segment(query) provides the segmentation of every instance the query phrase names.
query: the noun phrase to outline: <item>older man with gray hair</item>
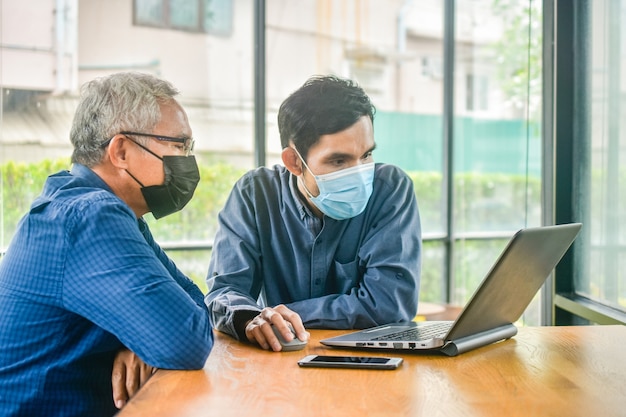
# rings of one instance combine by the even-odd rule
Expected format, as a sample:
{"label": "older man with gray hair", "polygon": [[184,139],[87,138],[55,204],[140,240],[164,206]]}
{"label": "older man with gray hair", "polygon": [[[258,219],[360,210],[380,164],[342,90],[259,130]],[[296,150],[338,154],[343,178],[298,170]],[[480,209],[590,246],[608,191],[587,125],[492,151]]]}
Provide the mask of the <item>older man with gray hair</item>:
{"label": "older man with gray hair", "polygon": [[145,381],[153,368],[182,369],[202,369],[213,345],[212,328],[201,291],[175,265],[155,242],[142,216],[149,212],[159,218],[182,209],[191,198],[200,178],[193,151],[192,132],[185,112],[175,98],[178,92],[170,83],[146,74],[120,73],[92,81],[84,85],[70,135],[74,147],[71,170],[51,175],[21,222],[0,266],[0,387],[0,414],[4,416],[20,415],[39,416],[61,415],[110,416],[117,411],[113,398],[111,378],[115,358],[122,352],[133,352],[147,365],[140,380]]}

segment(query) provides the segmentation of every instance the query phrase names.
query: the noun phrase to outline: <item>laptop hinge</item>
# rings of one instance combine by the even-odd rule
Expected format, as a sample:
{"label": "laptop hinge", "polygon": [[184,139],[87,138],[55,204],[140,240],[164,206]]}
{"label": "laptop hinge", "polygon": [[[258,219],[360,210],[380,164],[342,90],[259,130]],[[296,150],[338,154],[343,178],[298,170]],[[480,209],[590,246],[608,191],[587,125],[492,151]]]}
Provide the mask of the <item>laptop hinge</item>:
{"label": "laptop hinge", "polygon": [[455,356],[473,349],[487,345],[495,342],[513,337],[517,334],[517,327],[512,324],[508,324],[503,326],[473,335],[449,341],[446,345],[441,348],[440,351],[449,356]]}

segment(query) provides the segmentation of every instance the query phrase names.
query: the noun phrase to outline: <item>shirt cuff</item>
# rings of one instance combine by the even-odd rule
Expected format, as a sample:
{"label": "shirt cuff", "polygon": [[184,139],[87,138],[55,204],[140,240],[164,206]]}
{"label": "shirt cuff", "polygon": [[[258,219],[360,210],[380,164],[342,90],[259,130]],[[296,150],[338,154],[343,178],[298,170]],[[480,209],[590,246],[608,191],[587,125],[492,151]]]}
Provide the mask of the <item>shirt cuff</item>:
{"label": "shirt cuff", "polygon": [[238,340],[246,342],[249,342],[247,337],[245,333],[245,328],[247,323],[259,314],[259,311],[249,310],[238,310],[233,313],[233,325],[236,332]]}

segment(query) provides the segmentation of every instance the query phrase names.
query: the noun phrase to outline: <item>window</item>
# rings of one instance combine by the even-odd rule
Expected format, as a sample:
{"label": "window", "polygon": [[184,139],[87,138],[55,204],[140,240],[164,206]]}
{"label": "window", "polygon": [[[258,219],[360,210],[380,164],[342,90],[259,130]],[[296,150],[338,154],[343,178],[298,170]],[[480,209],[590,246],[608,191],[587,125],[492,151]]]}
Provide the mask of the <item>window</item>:
{"label": "window", "polygon": [[469,111],[488,111],[488,78],[484,76],[477,76],[473,74],[468,74],[466,77],[466,109]]}
{"label": "window", "polygon": [[622,225],[626,223],[626,127],[624,120],[626,105],[626,85],[622,70],[626,64],[626,32],[621,24],[626,16],[626,1],[600,0],[591,2],[577,1],[574,8],[567,1],[563,8],[560,1],[554,1],[558,24],[555,34],[560,44],[567,45],[556,56],[556,107],[555,120],[557,167],[556,188],[561,191],[557,196],[556,214],[564,221],[581,221],[584,228],[575,242],[572,256],[556,275],[556,320],[557,324],[626,322],[626,274],[624,270],[624,255],[626,248],[626,231]]}
{"label": "window", "polygon": [[[539,71],[534,66],[539,64],[534,58],[541,55],[540,45],[532,42],[532,37],[540,37],[541,3],[523,0],[503,2],[461,0],[456,2],[455,17],[454,72],[459,75],[454,78],[454,103],[451,174],[453,191],[452,202],[452,235],[449,268],[453,271],[449,291],[450,302],[462,305],[471,295],[505,246],[513,232],[525,227],[538,226],[541,222],[541,150],[540,119],[531,107],[541,96],[541,89],[521,88],[536,84]],[[538,298],[523,316],[527,323],[539,323],[540,305]],[[509,78],[502,74],[516,74],[517,78],[513,89]],[[510,56],[522,57],[515,60],[506,59]]]}
{"label": "window", "polygon": [[167,3],[169,6],[170,25],[172,28],[186,30],[200,30],[199,7],[200,3],[199,0],[170,0]]}
{"label": "window", "polygon": [[426,77],[430,77],[434,79],[442,79],[443,75],[442,58],[440,57],[426,56],[422,58],[422,70],[421,74]]}
{"label": "window", "polygon": [[[280,103],[312,74],[334,74],[358,79],[375,101],[376,160],[400,165],[413,180],[421,211],[424,236],[422,300],[464,304],[515,230],[542,223],[542,179],[553,172],[542,170],[541,87],[541,2],[536,0],[462,0],[302,2],[290,0],[266,0],[266,52],[267,152],[266,165],[281,163],[276,114]],[[58,30],[24,31],[5,16],[37,14],[37,28],[55,27],[53,4],[46,11],[19,0],[4,0],[0,82],[4,111],[0,107],[0,166],[30,163],[25,181],[35,184],[26,193],[39,192],[42,172],[55,171],[42,161],[69,155],[68,133],[79,84],[114,71],[137,70],[152,72],[172,81],[179,88],[194,131],[198,160],[213,171],[202,175],[206,189],[198,192],[189,206],[199,208],[150,225],[158,241],[165,242],[182,269],[203,282],[209,256],[205,253],[184,251],[187,246],[209,246],[215,228],[215,216],[238,174],[253,166],[253,71],[261,72],[253,63],[254,39],[250,35],[254,2],[225,0],[134,0],[130,2],[81,2]],[[605,230],[590,239],[594,253],[585,270],[605,269],[594,278],[578,277],[577,293],[591,300],[606,300],[606,305],[619,307],[622,299],[607,299],[624,279],[608,282],[609,266],[619,258],[609,255],[621,247],[621,239],[607,233],[610,205],[621,206],[614,174],[622,146],[620,136],[612,133],[619,120],[614,103],[622,88],[613,71],[620,67],[610,60],[622,55],[607,42],[604,55],[593,55],[598,61],[594,89],[594,132],[606,132],[593,142],[582,142],[576,160],[584,160],[586,146],[597,151],[585,174],[579,178],[594,178],[593,199],[581,204],[581,212],[591,216],[589,208],[605,210],[590,230]],[[27,209],[8,204],[14,200],[3,193],[1,250],[7,246],[17,217]],[[53,35],[74,32],[79,42],[65,42],[63,50],[55,51]],[[594,43],[620,32],[607,24],[604,32],[594,31]],[[55,66],[63,56],[67,57],[62,83]],[[28,106],[29,115],[12,111],[17,105]],[[4,173],[1,192],[6,193],[10,184]],[[532,309],[528,320],[536,324],[537,310]],[[622,11],[597,15],[593,16],[622,16]],[[109,25],[113,16],[126,24]],[[594,11],[610,3],[600,0]],[[32,195],[23,195],[23,201],[32,201]],[[569,120],[583,120],[570,113]]]}
{"label": "window", "polygon": [[[422,277],[420,295],[421,301],[465,303],[515,231],[522,227],[538,225],[541,220],[541,139],[539,114],[525,111],[540,101],[541,87],[528,90],[520,87],[537,83],[540,71],[535,60],[528,62],[529,47],[533,58],[541,54],[540,43],[529,42],[528,27],[533,24],[533,37],[540,37],[540,2],[525,0],[494,2],[490,0],[444,2],[439,0],[368,2],[319,2],[315,5],[284,0],[269,0],[267,4],[267,64],[269,123],[270,147],[278,142],[274,113],[283,99],[313,73],[332,73],[356,79],[369,94],[377,108],[374,124],[377,146],[374,156],[375,161],[396,164],[405,170],[413,180],[421,214],[424,242]],[[445,6],[452,3],[456,15],[456,38],[446,38],[446,30],[455,20],[444,22]],[[460,74],[454,80],[454,92],[449,98],[444,95],[445,72]],[[455,48],[453,62],[444,62],[444,48],[452,44]],[[539,323],[538,307],[525,317],[529,323]],[[451,170],[445,166],[450,162],[446,147],[451,137],[453,159]],[[510,78],[500,74],[517,73],[515,89],[509,84]],[[443,129],[448,116],[454,121],[453,132]],[[447,99],[452,103],[452,114],[446,114]],[[521,57],[512,62],[502,60],[510,55]],[[453,188],[453,198],[448,200],[448,186]]]}
{"label": "window", "polygon": [[227,36],[231,34],[233,17],[232,0],[134,0],[134,23],[139,26],[148,26],[175,29],[196,32],[204,32],[221,36]]}
{"label": "window", "polygon": [[[184,272],[204,289],[211,244],[217,225],[217,215],[234,183],[245,170],[253,167],[252,115],[253,43],[247,31],[251,24],[251,14],[246,8],[247,2],[239,2],[238,17],[243,23],[237,26],[243,33],[234,33],[232,0],[139,0],[131,2],[65,1],[63,13],[55,14],[55,1],[45,5],[19,0],[2,0],[2,41],[0,45],[0,97],[0,261],[13,236],[17,224],[41,191],[47,176],[69,168],[72,149],[69,134],[80,85],[97,77],[120,71],[139,71],[154,74],[172,82],[180,91],[179,100],[187,112],[196,142],[195,152],[202,178],[194,197],[184,210],[156,221],[151,215],[145,216],[154,235]],[[24,30],[22,16],[29,16],[34,30]]]}
{"label": "window", "polygon": [[590,68],[593,74],[590,78],[590,89],[591,95],[588,99],[591,105],[586,116],[590,119],[590,130],[587,139],[591,153],[588,160],[587,171],[579,180],[587,182],[590,191],[588,203],[579,209],[586,218],[590,237],[588,257],[582,259],[576,275],[575,287],[577,293],[611,307],[626,310],[626,270],[621,256],[626,248],[626,230],[619,226],[626,223],[626,212],[619,210],[626,206],[626,126],[624,116],[626,83],[620,71],[626,62],[625,48],[626,40],[626,30],[621,28],[622,17],[626,17],[626,1],[597,1],[592,3],[591,12]]}
{"label": "window", "polygon": [[165,3],[164,0],[135,0],[135,23],[140,25],[159,26],[165,26],[165,12],[164,7]]}

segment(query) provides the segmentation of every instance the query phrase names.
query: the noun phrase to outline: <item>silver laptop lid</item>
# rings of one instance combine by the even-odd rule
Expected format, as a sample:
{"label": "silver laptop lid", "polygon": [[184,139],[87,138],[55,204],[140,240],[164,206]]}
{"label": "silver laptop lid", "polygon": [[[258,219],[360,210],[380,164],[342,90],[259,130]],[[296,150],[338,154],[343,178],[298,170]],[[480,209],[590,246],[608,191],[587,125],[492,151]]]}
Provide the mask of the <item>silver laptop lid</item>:
{"label": "silver laptop lid", "polygon": [[446,336],[446,340],[455,340],[515,322],[519,319],[545,281],[567,250],[581,229],[581,223],[566,224],[523,229],[516,233],[484,279]]}

